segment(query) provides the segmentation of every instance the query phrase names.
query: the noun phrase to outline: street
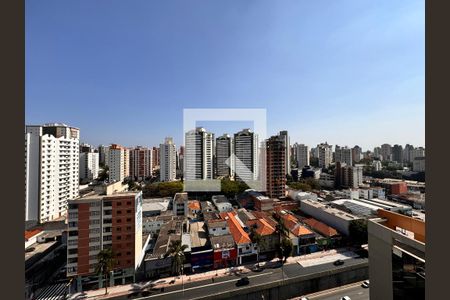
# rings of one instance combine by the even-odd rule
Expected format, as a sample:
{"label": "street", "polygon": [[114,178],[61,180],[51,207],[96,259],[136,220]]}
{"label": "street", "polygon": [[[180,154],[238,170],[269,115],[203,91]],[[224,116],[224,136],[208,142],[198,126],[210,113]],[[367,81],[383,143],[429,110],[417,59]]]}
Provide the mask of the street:
{"label": "street", "polygon": [[361,287],[361,282],[357,283],[338,288],[323,291],[308,295],[305,295],[311,300],[337,300],[345,296],[349,296],[353,300],[369,300],[369,288],[365,288]]}

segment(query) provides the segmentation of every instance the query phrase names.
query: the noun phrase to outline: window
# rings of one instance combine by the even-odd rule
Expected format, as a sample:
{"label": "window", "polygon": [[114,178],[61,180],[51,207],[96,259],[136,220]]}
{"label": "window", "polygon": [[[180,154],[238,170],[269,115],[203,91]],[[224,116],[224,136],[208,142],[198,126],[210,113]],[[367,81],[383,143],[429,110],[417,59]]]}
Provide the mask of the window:
{"label": "window", "polygon": [[121,236],[117,236],[116,239],[117,240],[121,240]]}
{"label": "window", "polygon": [[111,241],[112,240],[112,236],[104,236],[103,239],[103,241]]}
{"label": "window", "polygon": [[131,252],[129,251],[128,250],[126,254],[128,255],[131,255]]}
{"label": "window", "polygon": [[89,234],[96,234],[100,233],[100,228],[94,228],[89,230]]}
{"label": "window", "polygon": [[68,258],[68,262],[69,264],[73,263],[77,263],[78,262],[78,258]]}
{"label": "window", "polygon": [[100,246],[98,245],[94,246],[89,247],[89,251],[95,251],[100,250]]}
{"label": "window", "polygon": [[112,228],[110,227],[106,227],[108,228],[103,228],[103,232],[105,233],[112,232]]}
{"label": "window", "polygon": [[79,249],[76,248],[74,249],[69,249],[68,252],[69,255],[77,254],[77,250]]}
{"label": "window", "polygon": [[77,227],[77,224],[79,223],[75,222],[70,222],[68,223],[69,227]]}
{"label": "window", "polygon": [[100,238],[99,237],[95,237],[93,238],[89,238],[89,242],[91,243],[100,242]]}
{"label": "window", "polygon": [[68,205],[68,209],[77,209],[78,208],[78,204],[74,204],[72,203]]}
{"label": "window", "polygon": [[127,201],[127,205],[131,205],[131,201]]}
{"label": "window", "polygon": [[90,216],[96,216],[100,215],[100,211],[91,211],[90,214]]}
{"label": "window", "polygon": [[122,256],[121,255],[121,252],[119,252],[115,255],[118,257]]}
{"label": "window", "polygon": [[112,206],[112,202],[110,201],[104,201],[104,206]]}
{"label": "window", "polygon": [[104,219],[103,222],[103,224],[111,224],[112,223],[112,219]]}
{"label": "window", "polygon": [[126,220],[127,222],[131,222],[131,218],[127,218]]}
{"label": "window", "polygon": [[121,219],[117,219],[117,223],[121,223]]}
{"label": "window", "polygon": [[116,229],[117,231],[121,231],[121,227],[117,227]]}
{"label": "window", "polygon": [[106,215],[112,215],[112,210],[105,210],[104,213]]}
{"label": "window", "polygon": [[78,236],[78,231],[69,231],[69,236]]}
{"label": "window", "polygon": [[116,204],[117,206],[121,206],[122,204],[122,202],[117,202]]}
{"label": "window", "polygon": [[131,213],[132,211],[131,210],[127,210],[127,213]]}
{"label": "window", "polygon": [[119,210],[118,209],[117,214],[122,214],[122,212],[123,211]]}
{"label": "window", "polygon": [[90,220],[89,224],[91,225],[100,224],[100,220],[98,219],[94,220]]}
{"label": "window", "polygon": [[127,228],[126,228],[128,231],[132,229],[131,226],[127,226]]}
{"label": "window", "polygon": [[74,246],[78,245],[78,241],[76,240],[68,240],[68,245],[70,246]]}

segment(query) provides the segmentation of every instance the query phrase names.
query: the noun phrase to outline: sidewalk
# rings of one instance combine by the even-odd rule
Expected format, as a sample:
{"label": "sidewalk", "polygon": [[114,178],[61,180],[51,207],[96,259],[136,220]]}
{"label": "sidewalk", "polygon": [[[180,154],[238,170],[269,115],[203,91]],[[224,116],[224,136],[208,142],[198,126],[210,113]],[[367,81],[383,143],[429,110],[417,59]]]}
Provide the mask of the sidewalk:
{"label": "sidewalk", "polygon": [[[221,269],[195,274],[188,275],[167,277],[152,281],[116,286],[112,287],[108,287],[108,294],[104,295],[105,289],[91,290],[80,293],[72,294],[68,299],[72,300],[85,299],[106,299],[113,296],[127,295],[133,292],[139,292],[144,287],[148,287],[150,283],[154,283],[156,288],[180,285],[184,282],[184,284],[203,280],[213,280],[210,278],[219,278],[236,274],[246,274],[250,272],[255,263],[247,265],[243,265],[230,268]],[[310,254],[293,257],[288,257],[285,264],[295,264],[302,261],[312,260],[350,251],[348,248],[341,248],[317,252]],[[275,258],[270,261],[260,262],[260,266],[269,266],[279,262],[279,258]],[[171,284],[169,283],[175,281]]]}

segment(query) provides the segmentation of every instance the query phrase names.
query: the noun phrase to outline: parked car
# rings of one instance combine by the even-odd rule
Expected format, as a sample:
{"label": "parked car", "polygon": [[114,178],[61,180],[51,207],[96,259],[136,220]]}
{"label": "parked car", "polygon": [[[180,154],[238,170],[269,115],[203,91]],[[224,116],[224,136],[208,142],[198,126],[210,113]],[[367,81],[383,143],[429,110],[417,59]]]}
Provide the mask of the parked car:
{"label": "parked car", "polygon": [[348,296],[343,296],[345,297],[340,298],[340,300],[350,300],[352,299]]}
{"label": "parked car", "polygon": [[362,281],[364,282],[360,285],[364,288],[369,288],[369,280],[365,280],[367,281]]}
{"label": "parked car", "polygon": [[339,266],[344,264],[344,261],[340,259],[337,260],[333,262],[335,263],[332,263],[336,266]]}
{"label": "parked car", "polygon": [[236,282],[236,286],[241,286],[248,285],[249,283],[249,278],[247,277],[243,277],[241,278]]}

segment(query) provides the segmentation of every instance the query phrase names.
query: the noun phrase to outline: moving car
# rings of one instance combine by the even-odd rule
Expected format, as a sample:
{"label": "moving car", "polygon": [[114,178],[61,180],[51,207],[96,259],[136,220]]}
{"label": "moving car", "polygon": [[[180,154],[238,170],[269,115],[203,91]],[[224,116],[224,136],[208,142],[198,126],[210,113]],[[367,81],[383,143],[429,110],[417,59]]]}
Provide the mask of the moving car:
{"label": "moving car", "polygon": [[369,280],[367,280],[365,281],[360,285],[364,288],[369,288]]}
{"label": "moving car", "polygon": [[241,286],[248,285],[249,283],[249,278],[247,277],[243,277],[241,278],[236,282],[236,286]]}
{"label": "moving car", "polygon": [[340,300],[350,300],[352,299],[348,296],[343,296],[345,297],[340,298]]}
{"label": "moving car", "polygon": [[300,300],[309,300],[309,298],[307,297],[301,297]]}
{"label": "moving car", "polygon": [[344,263],[344,261],[340,259],[336,260],[333,264],[336,266],[343,265]]}

